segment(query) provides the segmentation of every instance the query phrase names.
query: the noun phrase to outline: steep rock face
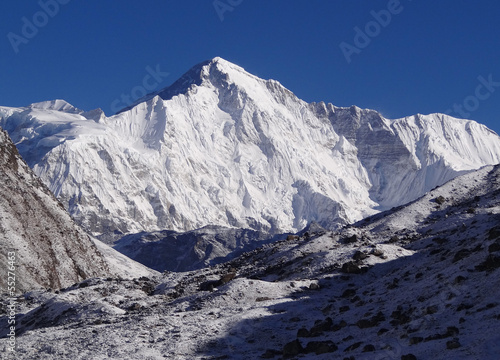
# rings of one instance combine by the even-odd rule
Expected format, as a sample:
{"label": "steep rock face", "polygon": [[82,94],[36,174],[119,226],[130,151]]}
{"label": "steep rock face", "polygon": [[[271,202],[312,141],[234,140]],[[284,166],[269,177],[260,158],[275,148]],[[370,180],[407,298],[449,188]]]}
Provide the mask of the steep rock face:
{"label": "steep rock face", "polygon": [[[14,268],[11,272],[15,275],[15,283],[16,293],[38,288],[61,288],[90,277],[113,275],[106,260],[93,242],[85,232],[75,224],[62,206],[22,159],[17,149],[4,130],[0,129],[0,265],[3,270],[11,267],[9,253],[15,253]],[[0,280],[0,288],[7,289],[7,272]],[[115,267],[115,272],[119,270]]]}
{"label": "steep rock face", "polygon": [[317,117],[329,119],[335,132],[342,134],[357,150],[357,156],[366,171],[371,185],[370,196],[383,210],[409,202],[438,185],[442,184],[463,172],[489,164],[497,164],[499,159],[498,135],[486,127],[473,121],[452,118],[443,114],[417,115],[394,120],[385,119],[374,110],[363,110],[353,106],[349,108],[337,108],[329,104],[311,104]]}
{"label": "steep rock face", "polygon": [[211,225],[247,228],[270,233],[300,231],[311,220],[327,228],[332,228],[417,198],[427,191],[464,172],[500,162],[500,138],[484,126],[471,121],[455,119],[441,114],[421,115],[395,120],[386,119],[376,112],[355,107],[340,108],[322,103],[305,103],[274,80],[262,80],[219,57],[196,66],[170,87],[147,96],[131,108],[109,118],[98,112],[85,113],[61,101],[36,104],[20,109],[0,108],[0,124],[8,130],[23,156],[79,223],[95,235],[164,230],[184,231]]}

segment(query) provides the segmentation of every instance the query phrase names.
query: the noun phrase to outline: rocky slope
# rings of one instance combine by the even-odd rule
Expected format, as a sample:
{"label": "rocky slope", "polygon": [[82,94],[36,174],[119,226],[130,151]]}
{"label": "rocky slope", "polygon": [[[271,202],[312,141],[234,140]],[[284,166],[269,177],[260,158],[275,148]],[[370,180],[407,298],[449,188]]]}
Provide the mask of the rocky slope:
{"label": "rocky slope", "polygon": [[268,234],[246,229],[227,228],[218,226],[207,226],[202,228],[185,232],[177,232],[169,230],[158,232],[133,234],[124,236],[114,244],[113,248],[123,254],[148,267],[158,271],[186,271],[199,269],[228,261],[243,253],[254,249],[267,243],[286,238],[286,235],[277,235],[271,238]]}
{"label": "rocky slope", "polygon": [[276,81],[257,78],[238,66],[216,57],[196,66],[170,87],[142,99],[136,106],[108,118],[99,110],[86,113],[60,100],[35,104],[25,108],[0,108],[0,123],[11,135],[23,156],[78,222],[87,230],[104,238],[145,231],[171,230],[186,231],[210,225],[251,229],[272,234],[299,231],[312,221],[331,229],[417,198],[429,190],[464,172],[500,162],[500,138],[493,132],[476,122],[451,118],[443,114],[419,115],[393,120],[386,119],[376,112],[355,107],[341,108],[322,103],[305,103]]}
{"label": "rocky slope", "polygon": [[[6,271],[0,279],[0,287],[4,293],[7,288],[7,269],[13,267],[8,258],[10,252],[15,259],[12,272],[15,276],[16,293],[41,288],[58,289],[91,277],[114,276],[124,276],[135,269],[139,274],[148,275],[150,271],[119,254],[105,245],[96,245],[82,229],[75,224],[62,205],[32,171],[21,157],[5,131],[0,130],[0,267]],[[103,250],[107,252],[108,257],[103,255]]]}
{"label": "rocky slope", "polygon": [[[187,273],[166,273],[158,280],[144,278],[133,281],[92,279],[54,293],[39,291],[26,294],[20,303],[17,359],[165,359],[286,359],[343,359],[370,360],[475,359],[496,360],[500,351],[500,225],[500,166],[491,166],[459,177],[432,191],[414,202],[371,217],[335,232],[312,228],[306,233],[255,249],[227,263]],[[7,342],[0,339],[0,348]]]}

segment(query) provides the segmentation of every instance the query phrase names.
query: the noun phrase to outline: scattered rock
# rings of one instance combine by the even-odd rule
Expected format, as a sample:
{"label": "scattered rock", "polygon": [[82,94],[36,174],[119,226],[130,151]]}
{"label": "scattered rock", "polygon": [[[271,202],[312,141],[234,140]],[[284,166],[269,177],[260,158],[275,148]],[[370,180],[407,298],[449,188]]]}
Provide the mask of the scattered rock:
{"label": "scattered rock", "polygon": [[381,328],[377,333],[378,336],[379,334],[379,336],[389,331],[389,330],[385,328]]}
{"label": "scattered rock", "polygon": [[284,357],[290,357],[295,356],[303,352],[304,350],[299,340],[297,339],[295,340],[290,342],[286,344],[285,345],[282,353]]}
{"label": "scattered rock", "polygon": [[273,358],[282,354],[283,353],[277,350],[271,349],[267,349],[264,354],[263,353],[260,357],[264,359],[269,359]]}
{"label": "scattered rock", "polygon": [[401,360],[417,360],[417,357],[415,355],[411,354],[401,355]]}
{"label": "scattered rock", "polygon": [[225,275],[218,281],[220,282],[219,286],[227,283],[234,279],[236,277],[236,273],[229,273]]}
{"label": "scattered rock", "polygon": [[309,290],[319,290],[320,288],[319,284],[315,283],[311,283],[309,286]]}
{"label": "scattered rock", "polygon": [[384,314],[380,311],[378,314],[374,316],[369,319],[363,319],[359,320],[356,324],[360,329],[368,328],[376,326],[381,322],[386,320]]}
{"label": "scattered rock", "polygon": [[390,283],[387,287],[387,289],[391,290],[397,288],[399,283],[399,279],[398,278],[394,278],[392,282],[393,283]]}
{"label": "scattered rock", "polygon": [[500,268],[500,256],[492,255],[494,254],[489,254],[484,262],[474,268],[478,271],[491,271]]}
{"label": "scattered rock", "polygon": [[394,311],[391,315],[391,319],[392,317],[393,319],[390,323],[392,324],[391,325],[395,326],[408,323],[411,319],[412,318],[408,315],[411,313],[411,309],[408,309],[408,311],[403,311],[402,307],[398,305],[398,309]]}
{"label": "scattered rock", "polygon": [[202,291],[208,291],[212,292],[216,286],[216,284],[219,282],[215,280],[209,280],[211,281],[206,281],[200,284],[199,286],[199,290]]}
{"label": "scattered rock", "polygon": [[455,254],[453,259],[452,262],[455,263],[471,255],[471,250],[467,249],[461,249]]}
{"label": "scattered rock", "polygon": [[458,305],[456,311],[468,310],[474,307],[474,305],[469,303],[462,303]]}
{"label": "scattered rock", "polygon": [[255,301],[257,302],[261,302],[271,300],[273,299],[269,297],[257,297]]}
{"label": "scattered rock", "polygon": [[488,251],[491,252],[489,253],[496,252],[500,251],[500,242],[496,242],[492,244],[488,247]]}
{"label": "scattered rock", "polygon": [[445,203],[446,199],[442,196],[439,196],[434,199],[434,200],[437,204],[441,205]]}
{"label": "scattered rock", "polygon": [[313,337],[321,335],[323,332],[327,331],[331,331],[333,324],[333,320],[329,317],[328,317],[324,320],[319,320],[315,322],[315,325],[311,328],[310,332],[310,336]]}
{"label": "scattered rock", "polygon": [[435,314],[438,310],[439,309],[437,305],[430,305],[432,306],[428,306],[425,310],[425,314]]}
{"label": "scattered rock", "polygon": [[440,245],[441,245],[447,242],[448,240],[445,238],[440,237],[436,237],[431,240],[435,242]]}
{"label": "scattered rock", "polygon": [[488,233],[488,239],[491,240],[498,238],[500,238],[500,227],[494,227],[490,229]]}
{"label": "scattered rock", "polygon": [[332,329],[330,330],[333,331],[338,331],[346,327],[347,325],[346,321],[342,320],[341,322],[340,320],[340,323],[333,325]]}
{"label": "scattered rock", "polygon": [[356,235],[352,235],[352,236],[344,238],[344,243],[348,244],[352,243],[356,243],[358,240]]}
{"label": "scattered rock", "polygon": [[126,309],[129,311],[136,311],[142,309],[142,306],[138,303],[133,303]]}
{"label": "scattered rock", "polygon": [[153,283],[149,282],[145,282],[141,288],[141,290],[147,294],[148,295],[153,295],[155,290],[155,285]]}
{"label": "scattered rock", "polygon": [[362,345],[362,342],[357,342],[347,347],[344,351],[345,352],[353,351],[354,350],[358,348]]}
{"label": "scattered rock", "polygon": [[309,330],[306,329],[306,328],[302,328],[297,331],[297,337],[311,337]]}
{"label": "scattered rock", "polygon": [[422,337],[411,337],[409,341],[410,345],[415,345],[420,343],[425,339]]}
{"label": "scattered rock", "polygon": [[384,254],[383,250],[376,248],[372,250],[372,255],[377,256],[379,257],[384,255]]}
{"label": "scattered rock", "polygon": [[452,349],[456,349],[462,346],[458,340],[459,339],[452,339],[454,340],[447,341],[446,345],[447,349],[452,350]]}
{"label": "scattered rock", "polygon": [[362,271],[361,267],[356,264],[357,263],[351,261],[343,264],[341,270],[343,273],[354,274],[361,274],[362,272]]}
{"label": "scattered rock", "polygon": [[360,261],[365,259],[369,256],[363,252],[358,250],[358,252],[357,250],[353,256],[353,259],[356,261]]}
{"label": "scattered rock", "polygon": [[388,241],[390,243],[395,243],[399,241],[399,237],[395,235],[391,237]]}
{"label": "scattered rock", "polygon": [[448,327],[446,332],[442,334],[436,334],[429,336],[424,339],[424,341],[428,341],[439,340],[455,336],[459,335],[459,330],[457,327],[451,326],[453,327]]}
{"label": "scattered rock", "polygon": [[341,296],[343,298],[351,298],[356,295],[356,290],[354,289],[346,289]]}
{"label": "scattered rock", "polygon": [[458,335],[459,335],[459,329],[457,327],[453,326],[449,327],[447,327],[447,330],[445,334],[443,335],[446,337],[454,337]]}
{"label": "scattered rock", "polygon": [[331,341],[329,340],[325,340],[327,341],[312,341],[308,343],[304,351],[306,353],[314,353],[317,355],[328,353],[331,353],[337,351],[338,347]]}
{"label": "scattered rock", "polygon": [[364,346],[362,352],[372,352],[376,350],[374,345],[369,344]]}
{"label": "scattered rock", "polygon": [[211,292],[216,288],[229,282],[235,278],[236,274],[236,273],[232,272],[227,274],[223,276],[218,280],[212,280],[206,281],[200,284],[199,286],[199,290],[204,291],[209,291]]}

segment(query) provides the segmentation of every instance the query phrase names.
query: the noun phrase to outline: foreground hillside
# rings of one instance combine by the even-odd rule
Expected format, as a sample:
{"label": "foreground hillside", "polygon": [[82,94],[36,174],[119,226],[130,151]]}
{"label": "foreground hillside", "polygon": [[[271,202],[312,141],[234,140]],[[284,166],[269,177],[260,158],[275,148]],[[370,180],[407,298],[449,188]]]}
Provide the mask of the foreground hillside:
{"label": "foreground hillside", "polygon": [[[143,278],[133,280],[91,279],[53,293],[40,291],[27,293],[20,302],[23,309],[19,315],[18,359],[250,359],[264,358],[331,359],[497,359],[500,350],[500,167],[495,166],[461,176],[408,205],[379,214],[336,232],[325,231],[318,226],[311,226],[306,234],[267,245],[247,253],[225,264],[185,273],[166,273],[158,280]],[[0,339],[0,349],[6,340]]]}
{"label": "foreground hillside", "polygon": [[500,137],[488,128],[473,121],[453,118],[442,114],[416,115],[394,120],[387,119],[375,111],[356,107],[343,108],[323,103],[306,103],[276,81],[260,79],[238,66],[220,58],[215,58],[194,67],[171,86],[143,99],[134,107],[108,118],[100,111],[84,112],[61,100],[42,102],[23,108],[0,107],[0,123],[9,133],[25,159],[80,225],[94,235],[108,240],[124,234],[169,230],[184,232],[209,225],[248,229],[271,234],[300,231],[313,220],[326,228],[334,229],[380,211],[411,201],[460,174],[500,162]]}
{"label": "foreground hillside", "polygon": [[8,282],[14,283],[15,293],[42,288],[61,288],[88,278],[107,276],[147,275],[151,273],[148,269],[130,260],[103,244],[95,243],[81,228],[76,225],[66,211],[28,166],[21,157],[5,131],[0,128],[0,268],[5,270],[11,268],[12,277],[8,280],[6,270],[0,280],[1,292],[6,292]]}

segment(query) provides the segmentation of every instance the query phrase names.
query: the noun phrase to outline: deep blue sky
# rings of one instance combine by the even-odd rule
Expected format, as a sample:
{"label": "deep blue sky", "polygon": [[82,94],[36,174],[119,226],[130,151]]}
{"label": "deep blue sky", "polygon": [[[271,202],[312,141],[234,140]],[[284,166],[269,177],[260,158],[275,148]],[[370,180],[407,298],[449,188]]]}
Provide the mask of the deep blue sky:
{"label": "deep blue sky", "polygon": [[[41,0],[45,3],[63,2],[51,17],[41,14],[42,8],[37,0],[2,1],[0,8],[0,106],[23,106],[39,101],[61,98],[84,110],[100,107],[109,115],[114,101],[141,84],[147,73],[146,67],[158,68],[171,74],[155,86],[159,89],[169,85],[191,67],[204,60],[219,56],[236,63],[257,76],[276,79],[304,100],[330,102],[338,106],[354,105],[379,110],[385,117],[394,118],[419,113],[445,112],[457,104],[466,107],[461,111],[454,111],[453,115],[460,117],[465,114],[500,133],[500,3],[496,0],[471,1],[461,0],[399,0],[352,0],[168,0]],[[351,56],[348,64],[340,46],[341,42],[354,47],[355,27],[370,32],[369,43]],[[373,11],[387,14],[388,8],[393,12],[385,27],[374,23]],[[23,17],[39,25],[29,39],[23,35]],[[222,13],[223,22],[213,4],[230,6],[232,10]],[[495,84],[481,87],[480,76],[486,83],[489,77]]]}

